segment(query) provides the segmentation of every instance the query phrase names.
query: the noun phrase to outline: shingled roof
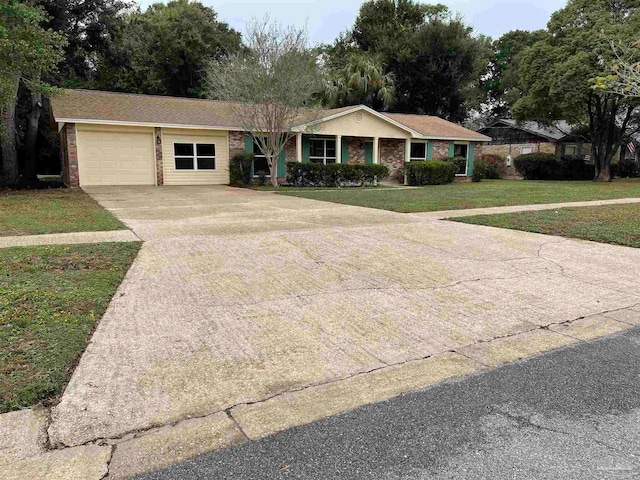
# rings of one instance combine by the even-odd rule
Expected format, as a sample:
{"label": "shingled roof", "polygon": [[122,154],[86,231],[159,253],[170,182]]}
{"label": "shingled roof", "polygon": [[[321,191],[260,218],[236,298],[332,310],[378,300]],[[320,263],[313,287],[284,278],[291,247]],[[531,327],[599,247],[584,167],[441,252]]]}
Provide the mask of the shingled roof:
{"label": "shingled roof", "polygon": [[[232,102],[153,95],[146,95],[75,89],[65,90],[64,94],[51,99],[53,116],[56,122],[119,123],[164,126],[184,126],[242,130],[241,125],[234,112],[237,104]],[[389,119],[426,138],[449,139],[459,139],[481,141],[490,141],[489,137],[437,117],[430,116],[372,112],[381,117]],[[309,115],[301,114],[301,125],[311,117],[316,121],[365,107],[358,105],[324,110]]]}

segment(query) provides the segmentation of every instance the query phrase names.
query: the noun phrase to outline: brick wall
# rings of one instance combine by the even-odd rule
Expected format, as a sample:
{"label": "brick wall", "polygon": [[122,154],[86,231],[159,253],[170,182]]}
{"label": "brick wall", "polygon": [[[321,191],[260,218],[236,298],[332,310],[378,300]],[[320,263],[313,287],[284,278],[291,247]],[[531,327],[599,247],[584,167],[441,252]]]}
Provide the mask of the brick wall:
{"label": "brick wall", "polygon": [[229,159],[232,159],[235,154],[244,152],[245,146],[244,140],[245,136],[244,132],[240,131],[229,131]]}
{"label": "brick wall", "polygon": [[364,143],[371,140],[367,139],[358,137],[350,137],[349,141],[348,152],[348,163],[352,165],[355,164],[361,164],[365,162],[365,158]]}
{"label": "brick wall", "polygon": [[395,180],[404,181],[403,175],[403,171],[405,152],[405,140],[401,139],[380,139],[379,151],[380,164],[388,167],[390,172],[389,178]]}
{"label": "brick wall", "polygon": [[162,130],[159,126],[154,128],[155,152],[156,178],[157,184],[159,186],[164,185],[163,161],[162,146]]}
{"label": "brick wall", "polygon": [[79,180],[78,161],[77,146],[76,125],[73,123],[67,123],[63,129],[64,133],[61,137],[61,143],[64,142],[64,148],[60,147],[64,155],[65,171],[65,184],[69,187],[79,187]]}
{"label": "brick wall", "polygon": [[548,142],[538,142],[536,143],[508,144],[496,145],[487,144],[483,146],[482,150],[484,154],[488,154],[497,155],[506,158],[507,155],[511,155],[512,160],[520,154],[522,146],[530,146],[532,150],[532,153],[543,153],[556,154],[556,144]]}
{"label": "brick wall", "polygon": [[450,156],[449,155],[449,147],[450,141],[433,141],[433,159],[435,160]]}
{"label": "brick wall", "polygon": [[295,136],[291,138],[290,138],[285,145],[285,161],[287,162],[291,162],[296,161],[296,138]]}

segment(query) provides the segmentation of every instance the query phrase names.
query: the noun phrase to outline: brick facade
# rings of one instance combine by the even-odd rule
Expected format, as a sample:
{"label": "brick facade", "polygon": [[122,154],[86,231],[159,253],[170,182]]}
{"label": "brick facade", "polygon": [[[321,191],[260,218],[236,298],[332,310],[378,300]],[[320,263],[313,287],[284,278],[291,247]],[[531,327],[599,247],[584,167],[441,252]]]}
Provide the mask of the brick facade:
{"label": "brick facade", "polygon": [[229,159],[231,160],[235,154],[244,152],[245,146],[244,140],[245,138],[245,133],[241,131],[229,131]]}
{"label": "brick facade", "polygon": [[433,141],[433,154],[432,159],[436,160],[439,159],[444,158],[449,156],[449,147],[450,141]]}
{"label": "brick facade", "polygon": [[77,142],[76,125],[73,123],[68,123],[64,126],[61,144],[61,152],[63,155],[65,165],[64,172],[64,183],[69,187],[79,187],[78,155],[77,148]]}
{"label": "brick facade", "polygon": [[154,130],[155,155],[156,177],[156,181],[158,186],[164,185],[163,159],[162,148],[162,129],[159,127],[155,127]]}
{"label": "brick facade", "polygon": [[291,138],[290,138],[285,145],[284,152],[285,150],[285,161],[287,162],[291,162],[296,161],[296,146],[297,146],[296,142],[296,138],[295,136]]}
{"label": "brick facade", "polygon": [[405,139],[384,139],[380,139],[379,152],[380,164],[388,167],[390,173],[388,178],[404,182],[404,173],[403,171],[405,155]]}
{"label": "brick facade", "polygon": [[354,137],[349,137],[348,154],[348,163],[352,165],[357,164],[361,164],[365,163],[365,156],[364,143],[371,140],[366,138]]}

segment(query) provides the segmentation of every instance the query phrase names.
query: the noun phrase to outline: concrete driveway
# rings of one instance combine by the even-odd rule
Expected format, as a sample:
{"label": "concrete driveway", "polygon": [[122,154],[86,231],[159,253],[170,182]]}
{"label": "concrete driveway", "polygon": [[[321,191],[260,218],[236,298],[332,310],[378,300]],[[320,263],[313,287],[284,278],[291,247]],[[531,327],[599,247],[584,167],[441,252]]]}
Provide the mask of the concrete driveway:
{"label": "concrete driveway", "polygon": [[385,398],[438,381],[622,329],[640,322],[640,250],[437,220],[421,215],[407,215],[225,187],[103,187],[87,190],[146,242],[100,323],[59,405],[53,409],[49,432],[52,445],[79,445],[99,439],[128,439],[157,427],[193,418],[217,418],[220,422],[233,421],[231,436],[258,437],[371,401]]}

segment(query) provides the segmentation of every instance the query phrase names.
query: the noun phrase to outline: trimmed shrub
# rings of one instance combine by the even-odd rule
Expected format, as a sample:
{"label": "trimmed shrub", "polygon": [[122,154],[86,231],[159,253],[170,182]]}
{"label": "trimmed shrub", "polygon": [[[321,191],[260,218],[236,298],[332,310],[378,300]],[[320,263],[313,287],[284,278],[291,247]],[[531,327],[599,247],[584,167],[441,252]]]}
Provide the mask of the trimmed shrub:
{"label": "trimmed shrub", "polygon": [[229,168],[230,180],[230,185],[235,186],[243,186],[251,184],[251,170],[254,158],[254,154],[249,152],[242,152],[234,155],[231,160]]}
{"label": "trimmed shrub", "polygon": [[574,156],[562,156],[559,161],[560,169],[560,180],[592,180],[595,176],[595,166],[592,164],[587,164],[582,157]]}
{"label": "trimmed shrub", "polygon": [[487,171],[488,166],[484,160],[479,160],[474,163],[474,167],[472,177],[472,182],[479,182],[483,179],[488,177],[486,175]]}
{"label": "trimmed shrub", "polygon": [[351,166],[356,170],[356,176],[360,174],[362,179],[361,182],[365,185],[371,185],[380,180],[385,178],[389,176],[389,171],[388,167],[383,165],[377,164],[357,164]]}
{"label": "trimmed shrub", "polygon": [[429,160],[431,161],[413,161],[405,164],[405,168],[408,184],[413,186],[428,185],[438,185],[452,183],[458,170],[458,166],[452,162]]}
{"label": "trimmed shrub", "polygon": [[456,167],[456,174],[460,173],[464,173],[466,169],[467,159],[463,157],[444,157],[439,160],[446,162],[454,164]]}
{"label": "trimmed shrub", "polygon": [[517,156],[513,161],[517,171],[526,179],[531,180],[590,180],[594,178],[595,174],[595,168],[593,164],[586,163],[582,157],[574,156],[564,156],[559,159],[555,155],[540,153],[534,153]]}
{"label": "trimmed shrub", "polygon": [[628,159],[622,159],[616,164],[611,164],[612,170],[612,177],[615,172],[615,176],[622,178],[632,178],[640,176],[640,168],[638,164],[634,160]]}
{"label": "trimmed shrub", "polygon": [[543,180],[558,179],[560,175],[560,164],[558,159],[554,154],[536,153],[518,155],[514,160],[514,165],[519,174],[524,178],[528,180]]}
{"label": "trimmed shrub", "polygon": [[287,172],[286,180],[288,184],[298,187],[333,187],[356,186],[370,185],[388,176],[390,171],[387,166],[376,164],[358,164],[354,165],[342,164],[330,164],[287,162],[286,166]]}
{"label": "trimmed shrub", "polygon": [[[483,162],[485,162],[486,166],[485,178],[490,179],[499,179],[503,178],[506,174],[506,164],[505,159],[497,155],[489,154],[485,154],[481,157]],[[475,172],[475,166],[474,169]]]}

